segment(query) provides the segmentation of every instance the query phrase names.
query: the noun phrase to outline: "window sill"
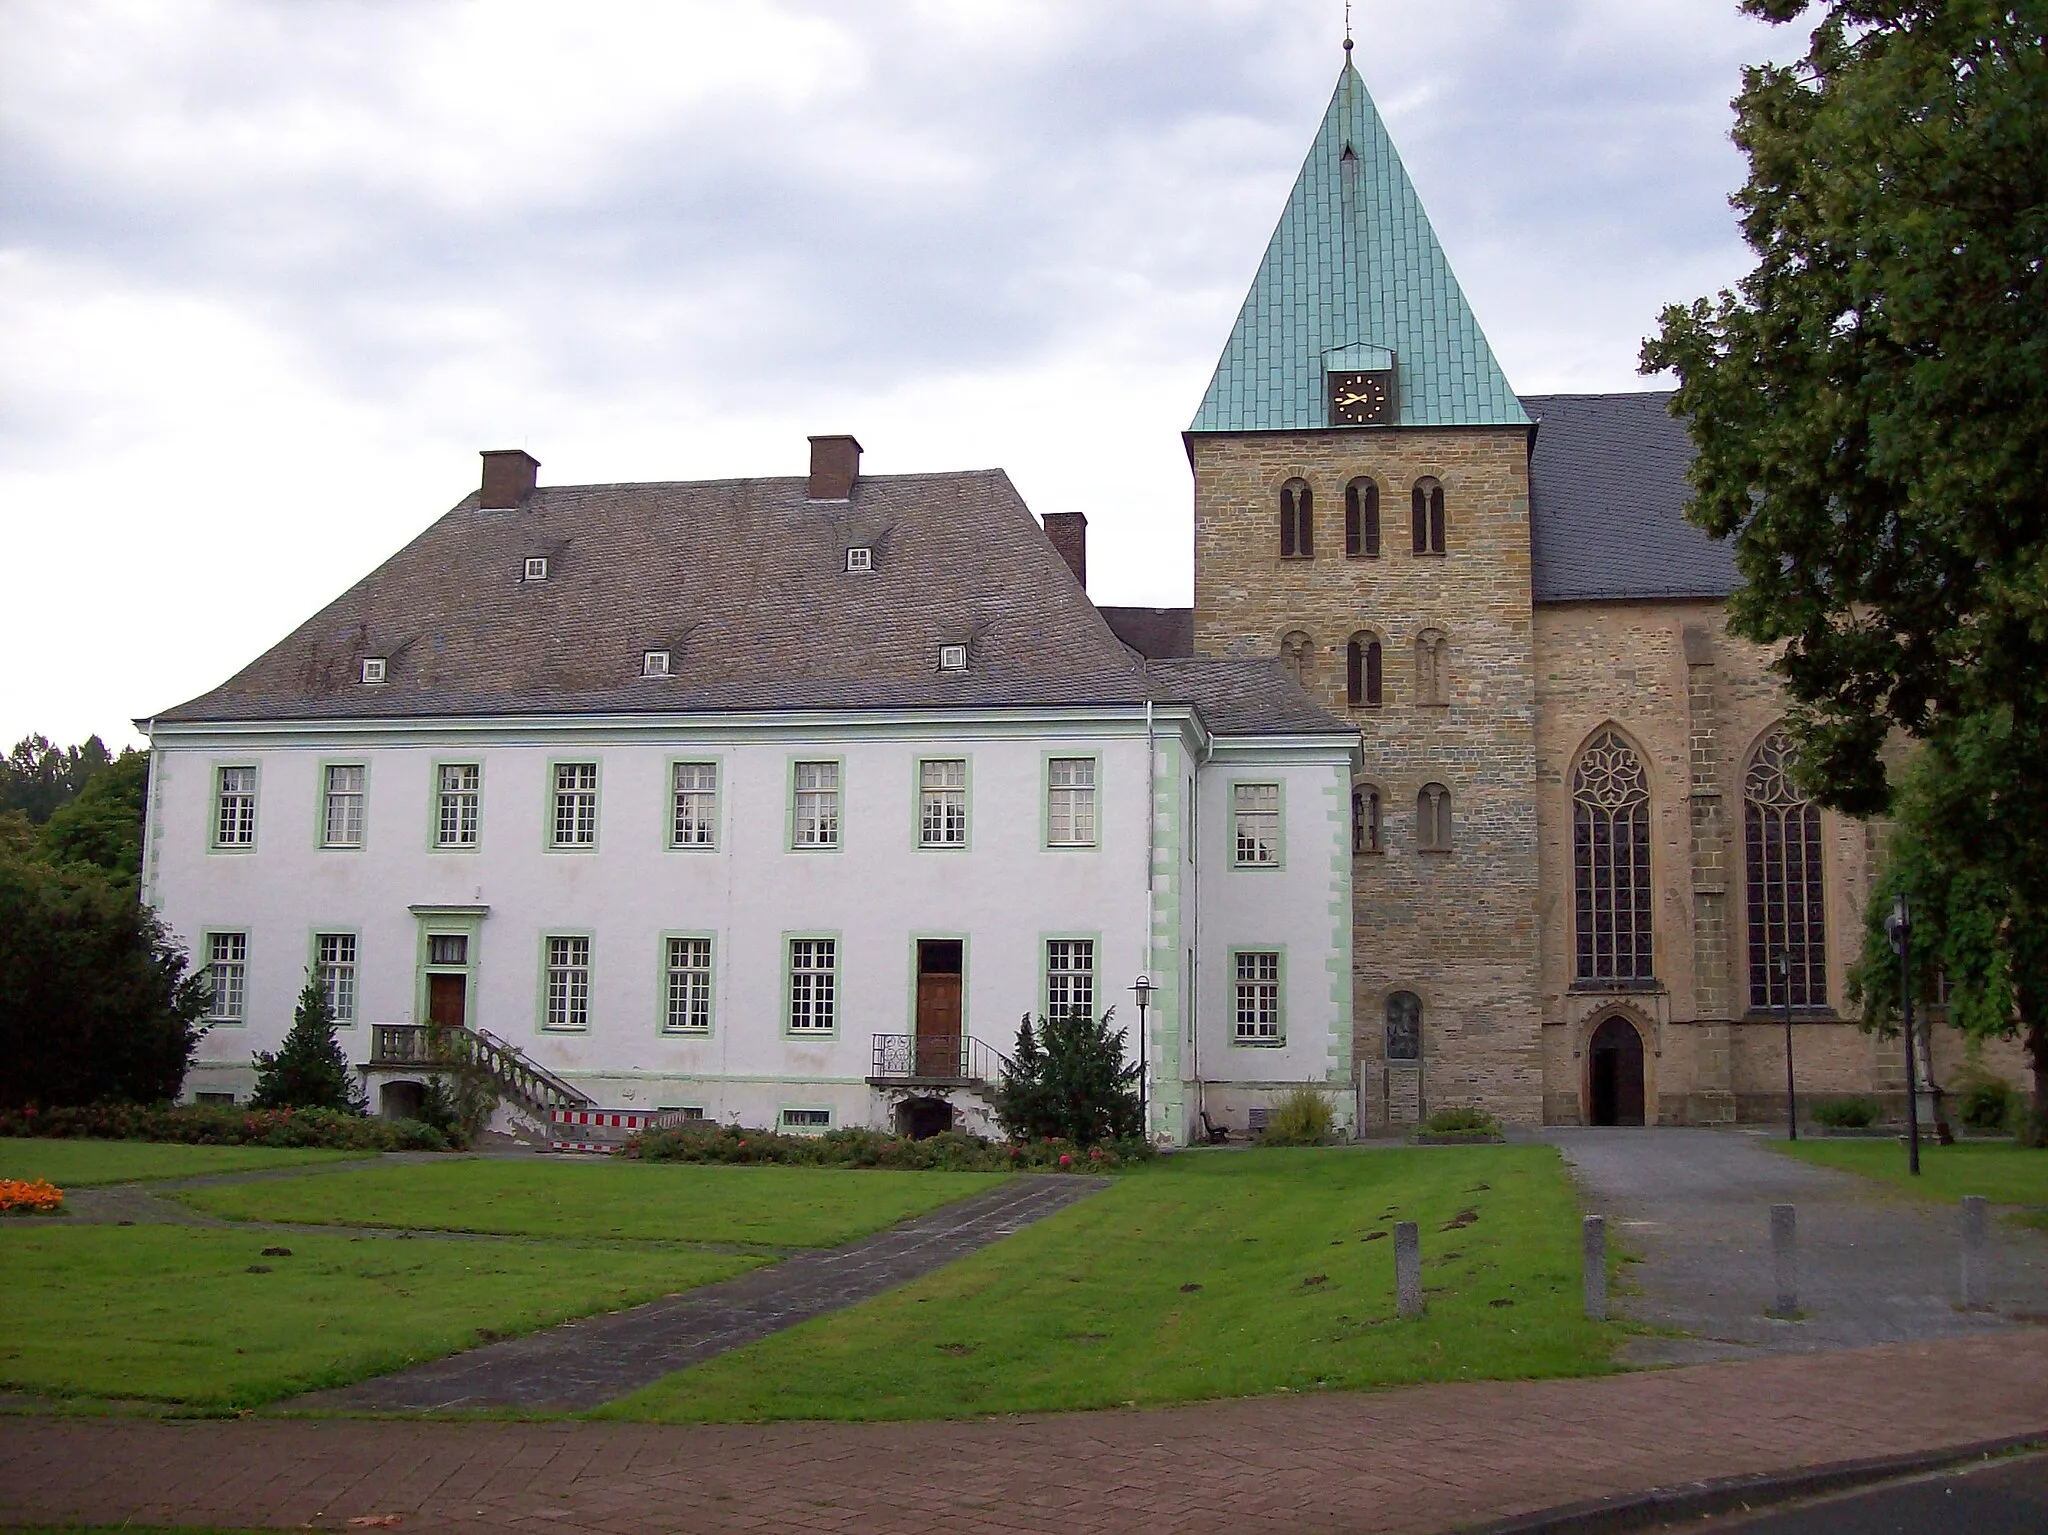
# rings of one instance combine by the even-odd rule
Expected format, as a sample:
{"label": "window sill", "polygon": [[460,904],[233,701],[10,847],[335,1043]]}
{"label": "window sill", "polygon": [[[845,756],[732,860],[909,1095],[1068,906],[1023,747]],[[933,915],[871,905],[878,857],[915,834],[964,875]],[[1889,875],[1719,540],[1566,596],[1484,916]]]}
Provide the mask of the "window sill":
{"label": "window sill", "polygon": [[1232,1048],[1269,1049],[1283,1048],[1287,1042],[1283,1039],[1249,1039],[1233,1038]]}
{"label": "window sill", "polygon": [[1284,870],[1284,863],[1279,861],[1254,863],[1233,861],[1230,866],[1233,871],[1258,872],[1278,872]]}
{"label": "window sill", "polygon": [[1359,701],[1347,701],[1347,707],[1353,711],[1366,712],[1379,712],[1383,707],[1383,702]]}
{"label": "window sill", "polygon": [[1378,847],[1361,849],[1353,848],[1353,857],[1385,857],[1385,849]]}
{"label": "window sill", "polygon": [[659,1031],[660,1037],[671,1039],[683,1039],[706,1040],[712,1037],[712,1030],[708,1028],[664,1028]]}
{"label": "window sill", "polygon": [[1098,843],[1047,843],[1042,850],[1058,852],[1092,852],[1097,850]]}
{"label": "window sill", "polygon": [[1358,552],[1353,552],[1348,551],[1344,557],[1348,560],[1376,560],[1382,557],[1378,551]]}
{"label": "window sill", "polygon": [[1282,561],[1295,562],[1310,562],[1316,557],[1311,553],[1281,554],[1276,557]]}
{"label": "window sill", "polygon": [[587,1035],[590,1031],[588,1024],[581,1026],[555,1026],[543,1025],[539,1032],[546,1035]]}
{"label": "window sill", "polygon": [[1416,550],[1412,552],[1416,558],[1424,558],[1439,559],[1447,557],[1446,551],[1436,550]]}
{"label": "window sill", "polygon": [[793,845],[787,850],[793,853],[805,854],[810,853],[836,853],[842,850],[842,844],[799,844]]}
{"label": "window sill", "polygon": [[[1846,1023],[1831,1006],[1795,1006],[1789,1009],[1790,1019],[1796,1023]],[[1787,1010],[1780,1006],[1767,1009],[1752,1008],[1743,1014],[1739,1021],[1745,1023],[1768,1024],[1783,1024]]]}
{"label": "window sill", "polygon": [[836,1039],[836,1030],[816,1030],[818,1031],[786,1029],[783,1035],[786,1039],[799,1042],[809,1041],[818,1042],[830,1042]]}
{"label": "window sill", "polygon": [[1418,854],[1430,857],[1449,857],[1453,850],[1449,848],[1425,847],[1416,848]]}
{"label": "window sill", "polygon": [[1599,994],[1631,994],[1660,993],[1666,990],[1664,983],[1654,977],[1644,978],[1585,978],[1574,980],[1568,987],[1568,993],[1576,995]]}

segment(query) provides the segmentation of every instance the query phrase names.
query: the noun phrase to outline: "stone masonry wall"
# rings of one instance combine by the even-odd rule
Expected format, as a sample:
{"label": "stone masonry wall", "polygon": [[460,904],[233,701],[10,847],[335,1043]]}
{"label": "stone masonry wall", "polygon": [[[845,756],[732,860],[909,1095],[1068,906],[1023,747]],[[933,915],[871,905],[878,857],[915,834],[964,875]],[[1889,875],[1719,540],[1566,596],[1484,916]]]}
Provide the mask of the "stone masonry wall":
{"label": "stone masonry wall", "polygon": [[[1195,436],[1195,650],[1214,657],[1277,656],[1291,631],[1311,638],[1306,684],[1324,705],[1362,730],[1366,781],[1381,792],[1384,852],[1355,859],[1353,975],[1359,1090],[1369,1132],[1403,1118],[1457,1104],[1481,1104],[1506,1119],[1535,1121],[1543,1111],[1537,992],[1536,732],[1526,430],[1488,428]],[[1384,1062],[1386,997],[1400,989],[1423,1001],[1423,1066],[1388,1080]],[[1344,555],[1344,486],[1359,476],[1375,478],[1381,489],[1381,552],[1375,559]],[[1350,708],[1346,699],[1346,643],[1358,633],[1377,634],[1385,648],[1385,699],[1379,708]],[[1280,558],[1279,490],[1298,477],[1314,491],[1314,557]],[[1425,475],[1446,489],[1446,553],[1412,553],[1409,491]],[[1455,835],[1449,853],[1418,851],[1417,793],[1431,782],[1450,790]],[[1440,706],[1417,701],[1417,636],[1428,628],[1448,636],[1448,700]]]}

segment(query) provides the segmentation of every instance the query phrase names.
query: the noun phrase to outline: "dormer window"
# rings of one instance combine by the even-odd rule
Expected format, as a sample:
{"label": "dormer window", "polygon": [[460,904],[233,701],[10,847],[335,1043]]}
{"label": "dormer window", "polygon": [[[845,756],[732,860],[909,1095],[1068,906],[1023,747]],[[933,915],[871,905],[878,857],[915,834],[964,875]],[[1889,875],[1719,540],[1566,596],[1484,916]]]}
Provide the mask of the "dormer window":
{"label": "dormer window", "polygon": [[361,670],[361,681],[365,684],[384,684],[387,679],[387,659],[379,657],[363,659]]}
{"label": "dormer window", "polygon": [[524,563],[524,579],[528,582],[544,582],[548,580],[548,560],[544,557],[528,557]]}
{"label": "dormer window", "polygon": [[670,652],[666,650],[650,650],[643,653],[643,677],[652,678],[661,678],[670,676]]}
{"label": "dormer window", "polygon": [[864,545],[847,548],[845,558],[845,570],[850,573],[864,573],[873,571],[873,549]]}
{"label": "dormer window", "polygon": [[967,671],[969,654],[967,645],[961,644],[948,644],[939,646],[938,662],[940,671],[955,672]]}

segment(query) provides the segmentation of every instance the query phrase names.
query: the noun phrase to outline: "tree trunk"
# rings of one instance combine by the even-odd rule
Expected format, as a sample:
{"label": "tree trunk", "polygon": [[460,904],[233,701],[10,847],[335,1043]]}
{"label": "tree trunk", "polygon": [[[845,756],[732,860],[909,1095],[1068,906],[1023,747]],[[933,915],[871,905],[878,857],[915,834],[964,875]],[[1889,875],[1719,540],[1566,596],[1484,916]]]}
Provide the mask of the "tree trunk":
{"label": "tree trunk", "polygon": [[2021,1145],[2036,1148],[2048,1147],[2048,1021],[2037,1017],[2032,1019],[2022,1018],[2025,1045],[2032,1065],[2032,1094],[2030,1108],[2025,1123],[2021,1126],[2017,1137]]}

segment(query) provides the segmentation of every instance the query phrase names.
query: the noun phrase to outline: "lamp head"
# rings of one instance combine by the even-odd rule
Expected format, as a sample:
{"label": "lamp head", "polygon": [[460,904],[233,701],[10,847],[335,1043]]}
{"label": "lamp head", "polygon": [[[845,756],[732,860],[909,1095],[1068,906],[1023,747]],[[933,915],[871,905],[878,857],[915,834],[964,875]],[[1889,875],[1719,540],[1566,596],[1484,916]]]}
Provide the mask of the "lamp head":
{"label": "lamp head", "polygon": [[1885,931],[1893,952],[1902,954],[1911,931],[1911,919],[1909,903],[1906,896],[1902,893],[1895,897],[1892,910],[1885,920]]}
{"label": "lamp head", "polygon": [[1145,1008],[1154,993],[1158,988],[1149,976],[1141,975],[1131,988],[1141,1010]]}

